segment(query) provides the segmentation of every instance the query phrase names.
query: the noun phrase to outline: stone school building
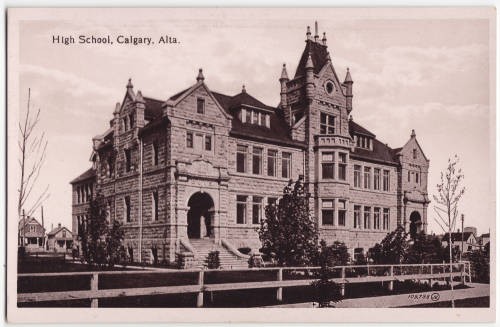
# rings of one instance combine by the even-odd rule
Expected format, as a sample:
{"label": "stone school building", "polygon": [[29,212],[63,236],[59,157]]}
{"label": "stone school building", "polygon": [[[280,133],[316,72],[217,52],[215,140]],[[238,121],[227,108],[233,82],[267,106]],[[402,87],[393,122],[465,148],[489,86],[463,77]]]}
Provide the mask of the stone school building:
{"label": "stone school building", "polygon": [[[337,240],[345,242],[353,256],[364,253],[400,224],[413,234],[426,229],[428,200],[427,185],[429,162],[418,142],[414,131],[406,138],[402,136],[401,147],[391,148],[372,133],[352,120],[354,83],[348,68],[341,79],[328,50],[326,36],[312,35],[308,27],[304,47],[293,76],[283,64],[279,81],[269,83],[281,97],[277,107],[264,104],[243,88],[239,94],[230,95],[212,91],[201,69],[191,85],[167,99],[160,99],[143,96],[129,81],[122,101],[116,104],[109,123],[109,129],[92,139],[92,167],[73,181],[73,232],[75,236],[85,218],[89,200],[98,191],[105,196],[110,219],[122,221],[125,232],[124,245],[133,261],[174,261],[179,254],[190,254],[199,262],[212,248],[228,252],[227,258],[244,259],[243,248],[260,249],[260,243],[256,230],[264,214],[265,205],[276,202],[289,180],[302,178],[312,197],[311,208],[320,230],[320,237],[331,243]],[[389,127],[397,122],[386,121]]]}

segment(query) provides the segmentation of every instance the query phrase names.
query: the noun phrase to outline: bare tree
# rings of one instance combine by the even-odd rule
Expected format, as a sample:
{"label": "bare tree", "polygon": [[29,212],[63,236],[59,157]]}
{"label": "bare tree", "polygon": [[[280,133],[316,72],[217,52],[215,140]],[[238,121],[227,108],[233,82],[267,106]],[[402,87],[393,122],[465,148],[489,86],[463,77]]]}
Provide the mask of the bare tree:
{"label": "bare tree", "polygon": [[435,218],[435,220],[445,233],[448,233],[449,258],[450,270],[450,282],[452,294],[451,298],[452,307],[454,307],[453,287],[452,268],[453,257],[452,254],[452,233],[455,228],[458,215],[458,205],[461,198],[465,192],[465,188],[461,185],[464,178],[461,168],[457,167],[459,160],[458,156],[456,154],[453,159],[448,159],[448,165],[445,172],[441,172],[440,182],[437,186],[437,195],[432,195],[436,203],[434,210],[439,218]]}
{"label": "bare tree", "polygon": [[29,216],[33,214],[38,207],[49,197],[48,189],[48,184],[34,201],[28,202],[36,186],[41,170],[46,158],[46,153],[48,142],[45,135],[45,132],[37,133],[37,129],[40,119],[40,109],[37,110],[35,115],[31,111],[31,96],[29,88],[28,95],[27,110],[23,120],[19,121],[19,138],[18,145],[20,152],[20,157],[18,161],[21,170],[18,204],[18,214],[21,219],[21,214]]}

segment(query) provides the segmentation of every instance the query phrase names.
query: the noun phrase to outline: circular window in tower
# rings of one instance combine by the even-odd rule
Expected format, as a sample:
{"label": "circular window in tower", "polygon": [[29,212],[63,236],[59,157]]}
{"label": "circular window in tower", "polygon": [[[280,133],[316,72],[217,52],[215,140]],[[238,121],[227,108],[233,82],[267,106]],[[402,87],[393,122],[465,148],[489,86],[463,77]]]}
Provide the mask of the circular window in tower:
{"label": "circular window in tower", "polygon": [[326,92],[329,94],[332,94],[335,89],[334,83],[331,81],[327,81],[325,85]]}

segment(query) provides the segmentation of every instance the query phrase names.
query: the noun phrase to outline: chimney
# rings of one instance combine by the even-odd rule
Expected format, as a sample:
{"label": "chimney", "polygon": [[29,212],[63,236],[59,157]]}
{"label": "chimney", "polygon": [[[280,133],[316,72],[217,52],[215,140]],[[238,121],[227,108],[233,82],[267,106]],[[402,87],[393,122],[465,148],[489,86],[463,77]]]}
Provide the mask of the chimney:
{"label": "chimney", "polygon": [[318,28],[318,24],[316,20],[315,22],[315,29],[314,42],[318,42],[319,41]]}

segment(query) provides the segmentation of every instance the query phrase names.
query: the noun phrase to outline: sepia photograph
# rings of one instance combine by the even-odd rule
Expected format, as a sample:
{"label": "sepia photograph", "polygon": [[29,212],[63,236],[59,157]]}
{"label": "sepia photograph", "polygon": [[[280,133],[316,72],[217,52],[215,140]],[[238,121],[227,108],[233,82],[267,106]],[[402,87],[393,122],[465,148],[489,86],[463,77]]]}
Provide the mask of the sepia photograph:
{"label": "sepia photograph", "polygon": [[495,240],[496,13],[494,7],[456,8],[7,8],[7,47],[7,320],[22,323],[81,322],[492,322],[495,318]]}

